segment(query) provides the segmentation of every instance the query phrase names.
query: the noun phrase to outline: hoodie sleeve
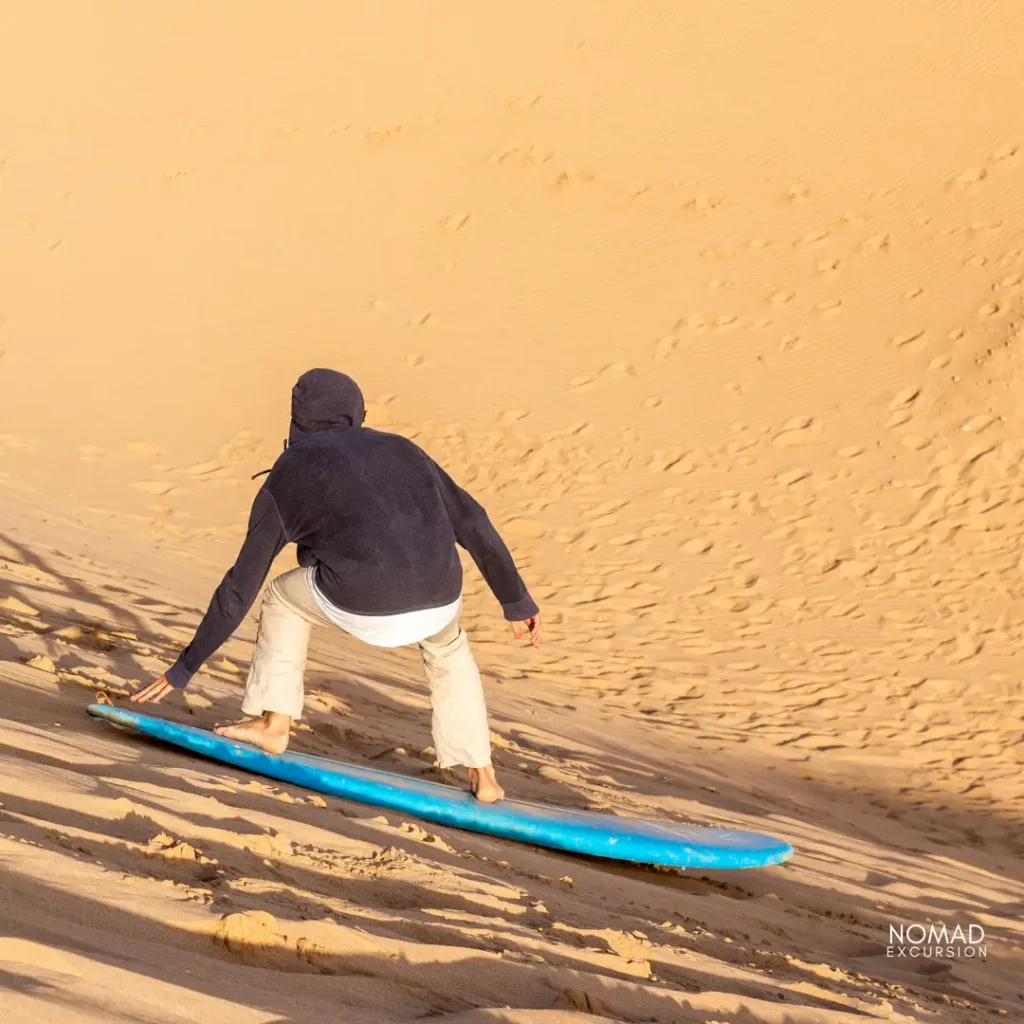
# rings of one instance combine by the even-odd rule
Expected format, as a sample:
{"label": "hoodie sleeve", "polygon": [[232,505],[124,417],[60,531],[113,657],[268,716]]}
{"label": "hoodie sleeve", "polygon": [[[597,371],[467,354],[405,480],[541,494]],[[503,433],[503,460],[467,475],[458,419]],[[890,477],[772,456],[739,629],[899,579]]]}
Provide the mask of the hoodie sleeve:
{"label": "hoodie sleeve", "polygon": [[177,661],[165,674],[166,680],[177,689],[185,688],[201,666],[236,630],[253,604],[274,560],[289,540],[275,501],[265,486],[258,492],[252,506],[246,535],[235,563],[227,573],[218,587],[192,641],[181,653]]}
{"label": "hoodie sleeve", "polygon": [[529,594],[510,553],[481,505],[466,491],[457,485],[439,465],[430,460],[436,476],[440,492],[453,526],[458,544],[468,551],[495,596],[502,606],[505,618],[509,621],[525,621],[538,613],[538,606]]}

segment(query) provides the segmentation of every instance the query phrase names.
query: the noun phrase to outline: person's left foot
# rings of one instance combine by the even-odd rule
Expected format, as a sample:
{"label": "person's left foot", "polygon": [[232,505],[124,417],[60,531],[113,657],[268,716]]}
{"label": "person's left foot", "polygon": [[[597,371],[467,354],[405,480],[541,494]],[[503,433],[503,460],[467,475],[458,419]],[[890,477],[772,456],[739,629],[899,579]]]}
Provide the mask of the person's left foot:
{"label": "person's left foot", "polygon": [[497,782],[493,766],[488,765],[481,768],[469,768],[470,789],[476,799],[483,803],[493,803],[503,799],[505,795],[504,791]]}

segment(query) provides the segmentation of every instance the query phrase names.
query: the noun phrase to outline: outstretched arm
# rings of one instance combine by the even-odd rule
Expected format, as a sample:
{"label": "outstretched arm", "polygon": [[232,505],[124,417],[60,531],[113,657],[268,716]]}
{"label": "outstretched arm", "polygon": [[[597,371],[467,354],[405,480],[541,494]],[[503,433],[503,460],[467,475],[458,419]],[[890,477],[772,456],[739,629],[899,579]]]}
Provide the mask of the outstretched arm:
{"label": "outstretched arm", "polygon": [[[534,643],[539,642],[539,609],[529,593],[517,569],[511,554],[481,505],[466,491],[455,483],[447,473],[436,464],[432,462],[441,495],[453,525],[457,542],[468,551],[496,598],[502,606],[505,618],[518,626],[527,625]],[[518,627],[515,631],[517,639],[523,631]],[[538,620],[535,634],[534,620]]]}
{"label": "outstretched arm", "polygon": [[136,692],[131,699],[137,702],[158,701],[172,688],[184,689],[201,666],[236,630],[253,604],[274,560],[286,544],[288,539],[274,499],[264,487],[255,498],[250,515],[247,533],[236,561],[218,587],[192,641],[181,653],[177,661],[160,680]]}

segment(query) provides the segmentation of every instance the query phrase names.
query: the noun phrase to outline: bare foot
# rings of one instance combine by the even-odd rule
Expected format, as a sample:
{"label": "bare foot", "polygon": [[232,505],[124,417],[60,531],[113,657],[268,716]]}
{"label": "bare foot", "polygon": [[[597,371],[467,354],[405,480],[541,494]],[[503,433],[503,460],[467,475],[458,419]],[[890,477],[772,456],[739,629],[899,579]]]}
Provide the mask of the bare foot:
{"label": "bare foot", "polygon": [[271,754],[281,754],[286,750],[289,742],[291,718],[286,715],[275,713],[268,713],[260,718],[250,719],[234,724],[215,728],[214,732],[218,735],[254,745]]}
{"label": "bare foot", "polygon": [[497,782],[493,766],[489,765],[481,768],[468,768],[471,791],[478,800],[483,803],[493,803],[504,798],[504,791]]}

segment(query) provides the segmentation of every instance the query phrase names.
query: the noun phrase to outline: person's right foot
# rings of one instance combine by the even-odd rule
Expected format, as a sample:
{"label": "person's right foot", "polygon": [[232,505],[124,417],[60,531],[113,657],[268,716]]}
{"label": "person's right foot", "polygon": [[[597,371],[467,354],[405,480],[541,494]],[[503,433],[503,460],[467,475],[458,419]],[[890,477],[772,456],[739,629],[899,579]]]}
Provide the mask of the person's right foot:
{"label": "person's right foot", "polygon": [[481,768],[468,768],[471,792],[481,803],[493,803],[503,799],[505,795],[504,791],[497,782],[493,766],[489,765]]}
{"label": "person's right foot", "polygon": [[285,716],[276,716],[272,718],[262,717],[215,728],[214,732],[218,735],[254,745],[271,754],[282,754],[287,748],[290,736],[290,720]]}

